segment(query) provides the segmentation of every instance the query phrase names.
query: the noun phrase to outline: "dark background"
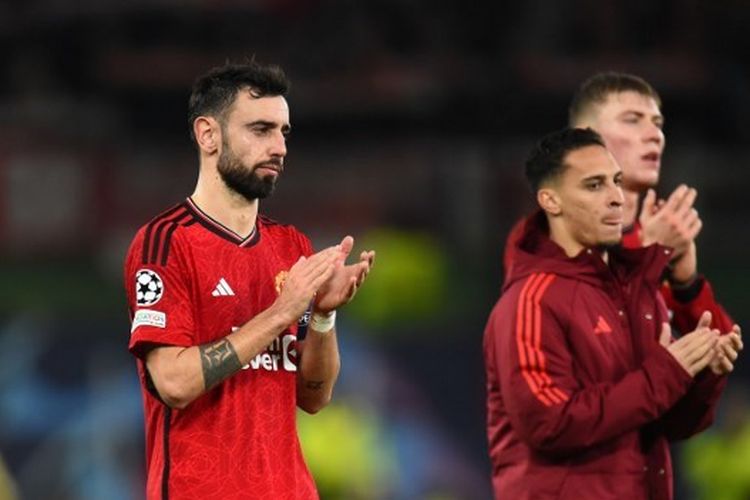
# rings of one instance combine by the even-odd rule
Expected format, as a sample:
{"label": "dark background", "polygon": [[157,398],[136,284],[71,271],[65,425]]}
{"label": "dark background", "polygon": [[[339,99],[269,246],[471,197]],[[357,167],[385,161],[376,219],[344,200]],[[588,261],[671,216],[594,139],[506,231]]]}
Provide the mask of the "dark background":
{"label": "dark background", "polygon": [[[489,471],[484,434],[484,379],[480,345],[485,320],[499,293],[501,249],[510,226],[533,205],[521,175],[523,159],[536,138],[565,124],[568,100],[580,82],[594,72],[611,69],[639,73],[661,93],[668,140],[660,192],[664,197],[682,181],[699,189],[698,207],[705,224],[698,241],[700,266],[737,322],[747,326],[748,230],[750,71],[747,60],[750,4],[740,1],[605,1],[447,2],[310,0],[152,0],[32,0],[0,3],[0,454],[10,477],[0,474],[0,498],[137,499],[143,496],[144,457],[141,403],[134,362],[126,350],[129,328],[121,276],[122,257],[136,228],[193,191],[198,161],[187,134],[186,103],[193,78],[213,66],[250,57],[283,66],[293,81],[290,101],[293,128],[286,171],[274,198],[263,202],[261,210],[308,233],[319,248],[352,233],[359,247],[378,250],[376,269],[357,301],[339,315],[344,368],[333,406],[317,416],[299,419],[306,454],[325,499],[489,499]],[[746,362],[732,376],[715,431],[676,452],[679,499],[719,498],[717,487],[733,490],[721,498],[750,498],[750,444]]]}

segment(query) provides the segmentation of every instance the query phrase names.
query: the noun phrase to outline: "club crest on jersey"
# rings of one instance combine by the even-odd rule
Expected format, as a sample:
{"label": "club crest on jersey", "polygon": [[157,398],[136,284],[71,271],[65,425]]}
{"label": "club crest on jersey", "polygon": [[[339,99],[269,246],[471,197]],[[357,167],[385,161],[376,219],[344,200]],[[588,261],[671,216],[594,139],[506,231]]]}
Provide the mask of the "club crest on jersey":
{"label": "club crest on jersey", "polygon": [[135,284],[136,292],[136,302],[137,306],[149,306],[158,302],[162,297],[164,289],[163,281],[157,273],[148,269],[140,269],[136,274]]}
{"label": "club crest on jersey", "polygon": [[277,292],[277,294],[280,294],[285,282],[288,275],[288,271],[281,271],[276,275],[275,280],[275,288]]}

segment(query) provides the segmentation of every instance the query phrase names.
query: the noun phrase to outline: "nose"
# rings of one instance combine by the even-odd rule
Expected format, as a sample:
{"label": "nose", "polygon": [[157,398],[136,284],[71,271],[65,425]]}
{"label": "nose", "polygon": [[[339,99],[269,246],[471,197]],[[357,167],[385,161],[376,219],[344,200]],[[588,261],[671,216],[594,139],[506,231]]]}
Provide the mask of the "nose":
{"label": "nose", "polygon": [[624,205],[624,194],[622,188],[618,185],[613,183],[610,188],[608,194],[608,203],[610,207],[620,207]]}
{"label": "nose", "polygon": [[664,143],[665,136],[663,130],[658,126],[652,122],[648,121],[645,123],[647,123],[644,135],[644,142],[651,142],[656,144],[661,147]]}
{"label": "nose", "polygon": [[278,131],[274,135],[270,147],[269,153],[271,156],[284,158],[287,154],[286,143],[286,138],[284,134]]}

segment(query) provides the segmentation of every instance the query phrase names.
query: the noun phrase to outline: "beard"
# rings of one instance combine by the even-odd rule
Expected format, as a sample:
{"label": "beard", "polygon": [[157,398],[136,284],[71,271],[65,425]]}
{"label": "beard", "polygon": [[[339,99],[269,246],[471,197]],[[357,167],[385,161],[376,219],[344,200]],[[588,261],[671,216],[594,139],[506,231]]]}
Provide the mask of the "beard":
{"label": "beard", "polygon": [[256,172],[257,168],[261,166],[272,165],[281,171],[283,161],[279,158],[271,158],[270,160],[258,163],[248,169],[232,151],[229,145],[225,143],[217,163],[217,169],[223,181],[229,189],[239,194],[248,201],[266,198],[274,192],[277,176],[270,176],[260,177]]}

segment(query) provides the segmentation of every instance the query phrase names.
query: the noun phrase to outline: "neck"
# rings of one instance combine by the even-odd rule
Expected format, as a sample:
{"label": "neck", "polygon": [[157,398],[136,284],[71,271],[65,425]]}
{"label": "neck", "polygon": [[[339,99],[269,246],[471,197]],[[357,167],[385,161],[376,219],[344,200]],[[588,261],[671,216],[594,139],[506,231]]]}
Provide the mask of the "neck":
{"label": "neck", "polygon": [[250,201],[237,193],[230,190],[223,181],[215,168],[211,169],[202,166],[195,189],[191,196],[194,203],[199,206],[201,210],[214,219],[243,238],[249,236],[253,231],[257,217],[259,204],[257,199]]}
{"label": "neck", "polygon": [[[565,227],[563,217],[550,217],[548,214],[549,232],[549,236],[551,240],[563,249],[567,257],[571,258],[576,256],[587,247],[577,241]],[[608,262],[608,252],[602,249],[599,253],[603,261],[606,263]]]}
{"label": "neck", "polygon": [[624,200],[623,209],[623,227],[631,227],[635,222],[638,215],[640,194],[638,191],[634,191],[623,189]]}

